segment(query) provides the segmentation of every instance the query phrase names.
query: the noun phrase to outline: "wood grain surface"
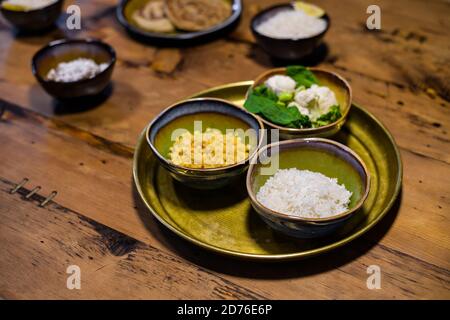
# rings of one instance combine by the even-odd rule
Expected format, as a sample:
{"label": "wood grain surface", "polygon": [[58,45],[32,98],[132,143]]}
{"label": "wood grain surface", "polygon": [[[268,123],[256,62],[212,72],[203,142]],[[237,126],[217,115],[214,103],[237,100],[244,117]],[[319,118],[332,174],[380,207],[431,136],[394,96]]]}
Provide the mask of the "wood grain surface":
{"label": "wood grain surface", "polygon": [[[281,64],[267,56],[255,43],[249,29],[249,20],[256,12],[279,1],[245,0],[243,17],[237,29],[222,39],[193,47],[160,49],[131,40],[116,20],[114,0],[65,1],[80,5],[82,13],[82,31],[66,31],[63,14],[56,29],[41,36],[24,36],[13,31],[4,19],[0,19],[0,212],[0,297],[6,299],[96,298],[241,299],[334,299],[431,298],[450,299],[450,125],[450,19],[450,2],[440,0],[424,1],[418,0],[378,1],[382,13],[382,30],[370,31],[365,28],[366,10],[371,0],[313,1],[327,10],[331,18],[331,27],[324,44],[314,54],[300,62],[309,65],[316,65],[342,74],[352,84],[354,100],[375,114],[391,131],[400,149],[404,167],[404,178],[402,192],[393,209],[375,228],[361,238],[337,250],[313,259],[279,264],[240,262],[204,251],[176,237],[155,221],[141,203],[133,186],[131,173],[133,149],[139,134],[146,124],[165,107],[200,90],[225,83],[252,79],[265,70]],[[38,49],[53,39],[90,36],[100,38],[116,48],[118,58],[110,94],[95,104],[70,105],[55,101],[42,90],[31,73],[30,59]],[[82,270],[82,290],[68,290],[66,267],[77,264]],[[379,265],[382,272],[382,289],[367,290],[368,265]],[[57,196],[43,208],[38,205],[54,190]],[[30,180],[14,194],[9,193],[24,177]],[[42,187],[27,200],[26,195],[36,186]]]}

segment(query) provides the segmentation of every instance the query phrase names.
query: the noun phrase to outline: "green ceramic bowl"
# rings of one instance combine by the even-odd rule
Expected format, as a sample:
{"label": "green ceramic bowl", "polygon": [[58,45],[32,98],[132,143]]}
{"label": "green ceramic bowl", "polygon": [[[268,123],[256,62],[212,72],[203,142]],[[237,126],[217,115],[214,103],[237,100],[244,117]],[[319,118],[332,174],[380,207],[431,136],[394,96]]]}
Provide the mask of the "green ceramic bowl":
{"label": "green ceramic bowl", "polygon": [[[270,144],[260,149],[257,155],[257,162],[250,165],[247,175],[247,190],[253,207],[265,222],[274,229],[288,235],[300,238],[313,238],[327,235],[338,229],[349,219],[358,212],[368,195],[370,187],[370,178],[368,170],[360,157],[349,148],[335,141],[319,138],[309,138],[284,141]],[[343,184],[352,194],[348,210],[340,214],[325,218],[303,218],[274,211],[261,204],[256,198],[258,191],[278,169],[296,168],[303,170],[308,170],[321,173],[331,178],[337,178],[339,184]],[[268,164],[266,160],[272,160]]]}
{"label": "green ceramic bowl", "polygon": [[[146,139],[151,149],[163,167],[170,173],[173,178],[190,187],[201,189],[214,189],[222,187],[231,182],[240,175],[248,168],[249,160],[256,154],[257,150],[263,143],[263,125],[259,119],[242,108],[224,100],[212,98],[199,98],[182,101],[169,107],[157,116],[149,125],[146,130]],[[231,165],[213,168],[190,168],[176,165],[169,160],[170,149],[176,136],[175,130],[184,129],[193,133],[195,121],[200,121],[201,127],[194,128],[202,132],[209,128],[219,129],[223,134],[228,129],[237,129],[250,130],[255,134],[251,137],[247,136],[246,141],[252,148],[248,156],[244,161]]]}
{"label": "green ceramic bowl", "polygon": [[[352,97],[351,87],[345,79],[335,73],[321,69],[315,68],[309,68],[314,74],[321,84],[330,88],[335,94],[340,107],[342,116],[336,121],[325,126],[314,128],[309,128],[301,129],[284,127],[273,123],[260,116],[261,120],[267,127],[279,130],[280,139],[285,140],[289,139],[315,137],[321,137],[323,138],[331,136],[337,133],[344,124],[351,107]],[[269,77],[276,75],[286,75],[286,68],[276,68],[267,71],[259,76],[254,82],[247,93],[246,98],[252,89],[264,83]]]}

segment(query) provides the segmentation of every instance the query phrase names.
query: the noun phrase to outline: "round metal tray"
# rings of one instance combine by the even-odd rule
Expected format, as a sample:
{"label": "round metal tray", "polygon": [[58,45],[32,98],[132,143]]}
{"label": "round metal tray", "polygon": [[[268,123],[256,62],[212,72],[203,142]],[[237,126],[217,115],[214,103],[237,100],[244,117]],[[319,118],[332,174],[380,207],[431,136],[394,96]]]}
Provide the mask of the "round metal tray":
{"label": "round metal tray", "polygon": [[[322,253],[346,244],[369,230],[390,210],[400,190],[402,178],[402,165],[398,149],[390,133],[373,115],[358,105],[353,104],[347,122],[334,139],[350,147],[362,158],[371,174],[371,191],[362,209],[342,228],[332,236],[318,239],[300,240],[281,235],[268,227],[252,209],[246,191],[244,178],[240,181],[223,189],[212,191],[201,191],[188,188],[173,180],[170,176],[160,165],[147,144],[143,133],[139,138],[134,155],[133,172],[135,183],[140,196],[152,214],[165,226],[188,241],[207,249],[223,254],[240,258],[260,260],[284,260],[304,258]],[[239,105],[243,104],[245,94],[252,82],[247,81],[218,87],[199,93],[194,97],[216,97],[229,100]]]}

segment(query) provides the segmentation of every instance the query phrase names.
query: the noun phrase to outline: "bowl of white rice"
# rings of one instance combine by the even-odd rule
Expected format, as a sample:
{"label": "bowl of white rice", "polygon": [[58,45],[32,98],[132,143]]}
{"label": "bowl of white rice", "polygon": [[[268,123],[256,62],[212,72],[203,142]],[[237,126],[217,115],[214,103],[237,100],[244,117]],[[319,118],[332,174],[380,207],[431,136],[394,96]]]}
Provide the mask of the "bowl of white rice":
{"label": "bowl of white rice", "polygon": [[270,227],[284,234],[300,238],[314,238],[328,235],[339,229],[355,215],[361,211],[370,189],[370,175],[363,161],[356,153],[346,146],[335,141],[321,138],[308,138],[282,141],[270,144],[260,149],[257,155],[257,161],[249,166],[246,184],[252,206],[256,212]]}
{"label": "bowl of white rice", "polygon": [[[318,7],[303,3],[306,6],[301,9],[295,1],[294,3],[284,4],[273,6],[262,11],[255,15],[251,21],[251,30],[259,45],[272,57],[284,60],[298,60],[312,53],[320,44],[330,25],[330,19],[328,15]],[[308,8],[313,8],[313,10],[308,10]]]}

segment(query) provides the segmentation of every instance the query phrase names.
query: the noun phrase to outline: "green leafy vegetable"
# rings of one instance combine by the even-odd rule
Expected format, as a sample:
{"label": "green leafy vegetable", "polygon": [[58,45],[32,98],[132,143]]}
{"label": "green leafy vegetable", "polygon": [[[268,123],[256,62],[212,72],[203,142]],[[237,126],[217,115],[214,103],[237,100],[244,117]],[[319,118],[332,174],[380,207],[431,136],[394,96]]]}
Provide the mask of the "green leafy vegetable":
{"label": "green leafy vegetable", "polygon": [[[332,106],[328,112],[320,116],[317,120],[313,121],[306,115],[301,114],[299,110],[296,106],[288,106],[293,101],[295,93],[283,92],[278,95],[270,89],[264,84],[256,87],[250,92],[244,106],[248,111],[259,115],[273,123],[281,126],[295,128],[307,128],[323,126],[336,121],[341,117],[341,114],[339,105]],[[297,90],[303,90],[314,84],[319,84],[318,80],[311,71],[301,66],[288,66],[286,74],[296,81]],[[308,106],[308,108],[313,108],[313,106]]]}
{"label": "green leafy vegetable", "polygon": [[295,120],[293,121],[287,125],[288,127],[297,128],[310,128],[312,125],[310,120],[309,117],[300,113],[297,107],[293,106],[285,108],[291,115]]}
{"label": "green leafy vegetable", "polygon": [[292,92],[283,92],[281,93],[280,93],[278,97],[279,101],[284,102],[288,102],[292,101],[293,97],[294,97],[294,93]]}
{"label": "green leafy vegetable", "polygon": [[286,105],[285,103],[281,101],[277,101],[276,104],[276,106],[281,107],[279,108],[283,108],[287,106]]}
{"label": "green leafy vegetable", "polygon": [[266,119],[271,122],[278,125],[297,128],[306,127],[311,127],[311,123],[308,117],[300,114],[296,107],[290,107],[280,106],[279,103],[272,100],[266,97],[257,95],[253,92],[251,92],[247,100],[245,101],[244,106],[250,112],[262,115]]}
{"label": "green leafy vegetable", "polygon": [[265,97],[269,99],[274,101],[278,101],[278,97],[276,93],[271,90],[265,85],[261,85],[253,89],[254,94],[258,95],[259,96]]}
{"label": "green leafy vegetable", "polygon": [[294,107],[288,107],[287,109],[291,114],[291,115],[295,117],[297,119],[291,124],[293,124],[295,128],[310,128],[312,125],[310,118],[306,115],[301,114],[297,107],[293,106]]}
{"label": "green leafy vegetable", "polygon": [[275,102],[263,96],[257,95],[253,90],[249,95],[244,104],[244,107],[250,112],[259,114],[265,104],[275,104]]}
{"label": "green leafy vegetable", "polygon": [[323,126],[331,123],[336,121],[342,116],[340,110],[340,106],[338,105],[333,105],[327,113],[322,115],[314,122],[314,126],[317,127]]}
{"label": "green leafy vegetable", "polygon": [[299,120],[296,114],[291,111],[292,107],[290,108],[282,107],[277,104],[278,103],[266,97],[255,94],[252,90],[243,106],[249,111],[253,113],[259,114],[271,122],[278,125],[287,126],[295,126],[295,122]]}
{"label": "green leafy vegetable", "polygon": [[290,76],[292,78],[296,81],[297,87],[303,86],[307,88],[311,87],[314,84],[319,84],[319,83],[313,72],[302,66],[288,66],[286,69],[286,75]]}
{"label": "green leafy vegetable", "polygon": [[294,116],[286,109],[288,108],[282,108],[275,106],[266,106],[262,111],[262,115],[267,119],[276,124],[278,124],[284,126],[288,126],[295,122],[296,120]]}

